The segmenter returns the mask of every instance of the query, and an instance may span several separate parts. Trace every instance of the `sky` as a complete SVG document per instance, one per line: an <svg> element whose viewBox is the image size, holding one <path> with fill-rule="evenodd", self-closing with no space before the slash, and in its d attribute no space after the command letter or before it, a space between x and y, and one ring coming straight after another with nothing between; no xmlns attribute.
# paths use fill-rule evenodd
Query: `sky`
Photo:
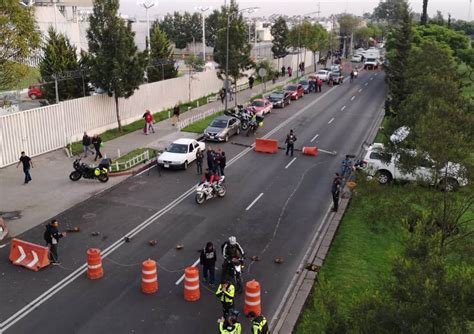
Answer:
<svg viewBox="0 0 474 334"><path fill-rule="evenodd" d="M320 7L321 17L346 12L357 15L361 15L365 12L372 12L374 7L378 6L379 0L332 0L328 1L308 0L236 0L239 4L240 8L251 7L260 7L259 11L248 16L269 16L273 14L280 14L295 15L318 11L318 2ZM224 4L224 0L155 0L155 6L149 10L150 18L163 15L169 12L178 11L195 11L196 6L200 6L217 8ZM470 4L469 0L430 0L428 4L428 15L434 16L437 10L441 11L445 17L450 13L453 18L467 20ZM122 13L139 18L145 18L145 10L137 4L137 0L120 0ZM418 12L422 12L422 0L408 0L413 11Z"/></svg>

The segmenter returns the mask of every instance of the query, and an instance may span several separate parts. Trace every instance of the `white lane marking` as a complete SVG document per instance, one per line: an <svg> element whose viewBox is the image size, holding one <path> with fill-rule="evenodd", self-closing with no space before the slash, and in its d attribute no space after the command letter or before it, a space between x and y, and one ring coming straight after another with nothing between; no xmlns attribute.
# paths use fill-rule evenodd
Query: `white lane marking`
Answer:
<svg viewBox="0 0 474 334"><path fill-rule="evenodd" d="M361 87L358 91L359 93L362 92L363 89Z"/></svg>
<svg viewBox="0 0 474 334"><path fill-rule="evenodd" d="M296 159L296 157L294 157L285 167L285 169L288 169L291 165Z"/></svg>
<svg viewBox="0 0 474 334"><path fill-rule="evenodd" d="M352 102L355 98L355 96L352 96L351 99Z"/></svg>
<svg viewBox="0 0 474 334"><path fill-rule="evenodd" d="M5 247L9 244L7 242L6 244L0 245L0 249Z"/></svg>
<svg viewBox="0 0 474 334"><path fill-rule="evenodd" d="M25 251L24 251L22 246L18 246L18 249L21 255L20 256L16 261L15 259L15 263L19 263L23 261L26 257L26 255Z"/></svg>
<svg viewBox="0 0 474 334"><path fill-rule="evenodd" d="M175 285L178 285L184 280L185 276L184 274L176 281ZM195 267L200 261L200 258L198 258L191 266L191 267Z"/></svg>
<svg viewBox="0 0 474 334"><path fill-rule="evenodd" d="M331 124L334 120L336 118L332 117L334 118L331 118L331 120L329 120L328 124Z"/></svg>
<svg viewBox="0 0 474 334"><path fill-rule="evenodd" d="M341 111L344 111L346 108L346 106L343 106L341 109Z"/></svg>
<svg viewBox="0 0 474 334"><path fill-rule="evenodd" d="M312 142L319 137L319 134L317 134L309 141Z"/></svg>
<svg viewBox="0 0 474 334"><path fill-rule="evenodd" d="M249 211L254 204L263 196L263 193L260 193L254 200L254 201L244 210Z"/></svg>
<svg viewBox="0 0 474 334"><path fill-rule="evenodd" d="M374 78L372 77L370 77L371 82Z"/></svg>
<svg viewBox="0 0 474 334"><path fill-rule="evenodd" d="M11 327L59 292L86 272L88 264L84 263L70 274L48 289L36 298L0 324L0 330L4 331ZM105 258L118 248L125 243L124 239L140 232L180 203L195 190L194 186L174 200L165 207L131 230L129 233L123 236L104 250L102 258ZM329 89L313 101L301 109L265 135L263 138L267 139L282 128L287 125L297 117L306 111L318 102L324 97L334 91L334 89ZM229 166L255 148L255 143L251 147L247 148L229 161L227 166Z"/></svg>
<svg viewBox="0 0 474 334"><path fill-rule="evenodd" d="M367 82L363 85L367 86L368 84L368 82Z"/></svg>
<svg viewBox="0 0 474 334"><path fill-rule="evenodd" d="M154 168L158 165L154 164L153 165L147 168L139 173L133 176L137 177Z"/></svg>

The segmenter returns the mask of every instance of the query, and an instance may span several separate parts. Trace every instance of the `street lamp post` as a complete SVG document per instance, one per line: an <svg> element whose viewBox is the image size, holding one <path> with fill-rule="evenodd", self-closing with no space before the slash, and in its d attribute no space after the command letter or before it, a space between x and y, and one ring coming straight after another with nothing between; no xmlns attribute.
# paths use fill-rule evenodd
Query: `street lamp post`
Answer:
<svg viewBox="0 0 474 334"><path fill-rule="evenodd" d="M225 7L227 8L227 15L226 38L226 50L225 83L225 111L226 113L228 109L229 83L229 33L231 20L236 16L241 13L251 13L256 10L260 8L258 7L253 7L245 8L233 13L229 13L229 7Z"/></svg>
<svg viewBox="0 0 474 334"><path fill-rule="evenodd" d="M199 10L202 12L202 35L203 53L203 58L204 64L206 61L206 50L205 31L205 15L204 13L208 10L212 10L212 7L204 7L200 6L195 8Z"/></svg>
<svg viewBox="0 0 474 334"><path fill-rule="evenodd" d="M137 3L138 5L143 7L146 11L147 31L147 35L148 45L146 45L148 51L148 55L150 52L150 47L151 43L150 38L150 34L149 15L148 10L154 6L155 6L156 2L156 0L138 0Z"/></svg>
<svg viewBox="0 0 474 334"><path fill-rule="evenodd" d="M297 21L298 29L298 44L297 63L297 67L296 78L299 78L299 67L300 63L299 61L301 42L301 27L300 25L302 20L311 15L318 13L319 12L312 12L301 15L298 15L294 17Z"/></svg>

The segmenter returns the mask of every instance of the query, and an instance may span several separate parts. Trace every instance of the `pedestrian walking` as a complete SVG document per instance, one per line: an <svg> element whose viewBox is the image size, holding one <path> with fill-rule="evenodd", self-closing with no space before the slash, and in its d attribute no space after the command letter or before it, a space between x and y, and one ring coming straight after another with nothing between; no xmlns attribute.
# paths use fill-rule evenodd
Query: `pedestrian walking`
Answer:
<svg viewBox="0 0 474 334"><path fill-rule="evenodd" d="M251 322L251 333L254 334L269 334L269 331L267 319L262 315L257 316L255 312L253 311L248 312L248 317Z"/></svg>
<svg viewBox="0 0 474 334"><path fill-rule="evenodd" d="M253 76L250 76L248 80L249 88L252 89L254 84L254 80Z"/></svg>
<svg viewBox="0 0 474 334"><path fill-rule="evenodd" d="M96 152L94 161L97 161L98 158L102 159L103 156L102 155L100 151L102 144L102 140L100 136L96 135L94 135L92 139L92 143Z"/></svg>
<svg viewBox="0 0 474 334"><path fill-rule="evenodd" d="M222 319L222 318L218 320L219 332L221 334L241 334L242 332L242 327L240 323L235 316L229 316L229 317Z"/></svg>
<svg viewBox="0 0 474 334"><path fill-rule="evenodd" d="M25 176L24 183L24 184L28 184L28 182L32 181L32 179L30 173L30 169L34 167L32 159L26 155L24 151L21 152L21 157L20 157L16 167L18 168L21 162L22 165L23 163L23 171Z"/></svg>
<svg viewBox="0 0 474 334"><path fill-rule="evenodd" d="M224 104L226 96L226 89L224 88L222 88L219 93L220 99L221 99L221 103Z"/></svg>
<svg viewBox="0 0 474 334"><path fill-rule="evenodd" d="M155 130L153 125L154 121L154 119L152 113L148 110L146 110L145 115L144 113L143 117L145 120L145 126L144 131L147 136L149 131L150 133L150 129L154 134L155 132Z"/></svg>
<svg viewBox="0 0 474 334"><path fill-rule="evenodd" d="M283 78L285 75L286 70L285 66L282 66L281 69L281 74Z"/></svg>
<svg viewBox="0 0 474 334"><path fill-rule="evenodd" d="M220 299L222 305L224 318L225 318L229 315L231 310L234 306L235 288L233 284L227 280L224 280L219 286L216 292L216 296Z"/></svg>
<svg viewBox="0 0 474 334"><path fill-rule="evenodd" d="M57 220L53 219L50 223L46 225L44 235L44 239L49 249L49 259L53 265L60 265L58 254L58 247L59 239L66 236L66 232L59 232L58 228L59 224Z"/></svg>
<svg viewBox="0 0 474 334"><path fill-rule="evenodd" d="M179 122L180 110L179 103L175 105L173 109L173 126L174 126Z"/></svg>
<svg viewBox="0 0 474 334"><path fill-rule="evenodd" d="M332 210L333 212L337 212L338 208L340 191L341 186L342 182L342 179L339 173L336 173L332 183L331 193L332 193L333 202L333 206Z"/></svg>
<svg viewBox="0 0 474 334"><path fill-rule="evenodd" d="M293 70L292 69L289 65L287 69L288 75L290 77L292 77Z"/></svg>
<svg viewBox="0 0 474 334"><path fill-rule="evenodd" d="M352 70L350 74L350 83L352 83L354 79L355 73L354 75L354 70Z"/></svg>
<svg viewBox="0 0 474 334"><path fill-rule="evenodd" d="M221 176L223 176L225 175L224 172L226 165L226 157L225 152L220 149L219 150L220 155L219 158L219 171Z"/></svg>
<svg viewBox="0 0 474 334"><path fill-rule="evenodd" d="M316 84L314 80L309 80L309 92L316 92Z"/></svg>
<svg viewBox="0 0 474 334"><path fill-rule="evenodd" d="M322 78L321 80L318 76L317 81L318 92L321 92L322 90L323 83Z"/></svg>
<svg viewBox="0 0 474 334"><path fill-rule="evenodd" d="M215 283L215 266L217 258L217 254L212 242L207 242L206 247L201 250L200 259L200 263L203 267L203 282L209 282L210 286L213 287Z"/></svg>
<svg viewBox="0 0 474 334"><path fill-rule="evenodd" d="M293 156L294 150L294 143L297 139L293 132L293 130L290 130L290 132L287 136L285 142L286 146L287 144L286 155L288 155L291 150L291 156Z"/></svg>
<svg viewBox="0 0 474 334"><path fill-rule="evenodd" d="M91 137L88 136L86 131L84 134L82 140L83 149L84 157L85 159L87 156L87 154L90 150L91 154L95 154L94 153L90 148L91 142Z"/></svg>
<svg viewBox="0 0 474 334"><path fill-rule="evenodd" d="M197 173L198 175L202 174L202 165L204 157L204 155L200 148L198 148L196 154L196 159Z"/></svg>
<svg viewBox="0 0 474 334"><path fill-rule="evenodd" d="M233 101L233 93L231 88L229 88L228 91L228 95L229 101Z"/></svg>

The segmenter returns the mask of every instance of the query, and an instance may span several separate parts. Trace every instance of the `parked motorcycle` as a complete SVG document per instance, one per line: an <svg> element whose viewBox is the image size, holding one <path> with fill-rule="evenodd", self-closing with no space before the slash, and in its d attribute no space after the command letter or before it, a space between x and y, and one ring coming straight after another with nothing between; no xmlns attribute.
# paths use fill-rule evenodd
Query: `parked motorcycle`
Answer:
<svg viewBox="0 0 474 334"><path fill-rule="evenodd" d="M253 115L252 111L247 109L242 105L236 105L238 106L233 109L229 109L225 114L229 116L234 117L239 119L241 123L240 127L242 131L246 131L248 128L250 121L251 120Z"/></svg>
<svg viewBox="0 0 474 334"><path fill-rule="evenodd" d="M91 167L84 163L81 163L81 158L74 160L73 166L74 170L69 176L70 180L74 181L78 181L82 177L86 179L97 179L103 183L107 182L109 179L108 172L107 168L99 165L99 167Z"/></svg>
<svg viewBox="0 0 474 334"><path fill-rule="evenodd" d="M196 191L195 200L197 204L203 204L207 200L217 197L224 197L226 193L226 189L224 185L225 176L221 176L219 180L214 182L211 184L207 182L202 183L197 186Z"/></svg>
<svg viewBox="0 0 474 334"><path fill-rule="evenodd" d="M243 291L243 284L242 271L244 266L243 265L243 259L237 257L233 257L233 258L226 260L225 261L224 267L227 272L225 273L228 280L233 283L237 291L240 295Z"/></svg>
<svg viewBox="0 0 474 334"><path fill-rule="evenodd" d="M250 120L248 127L248 130L246 135L248 136L251 134L255 135L257 131L258 127L264 126L263 125L263 121L264 117L262 116L257 115L255 119Z"/></svg>

